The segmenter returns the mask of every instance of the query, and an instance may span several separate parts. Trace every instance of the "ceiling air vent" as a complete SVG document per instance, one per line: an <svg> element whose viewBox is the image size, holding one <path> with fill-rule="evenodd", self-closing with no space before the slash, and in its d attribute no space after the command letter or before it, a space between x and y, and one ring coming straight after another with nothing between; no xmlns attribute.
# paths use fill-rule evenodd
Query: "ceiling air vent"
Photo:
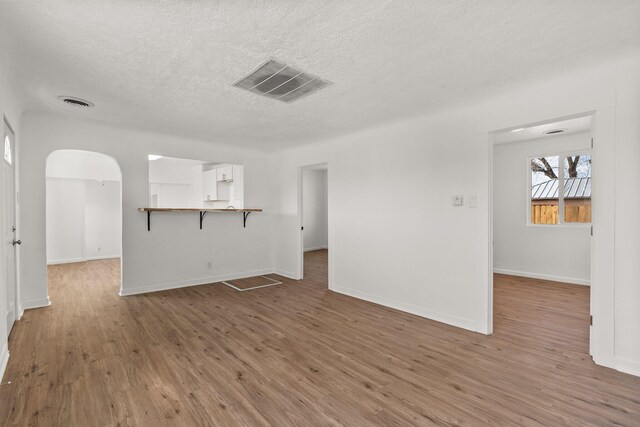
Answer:
<svg viewBox="0 0 640 427"><path fill-rule="evenodd" d="M66 104L71 105L77 107L92 107L95 105L94 104L90 102L80 98L69 96L59 96L58 99Z"/></svg>
<svg viewBox="0 0 640 427"><path fill-rule="evenodd" d="M273 59L269 59L245 77L233 83L233 86L261 95L289 103L297 100L331 84L330 82Z"/></svg>

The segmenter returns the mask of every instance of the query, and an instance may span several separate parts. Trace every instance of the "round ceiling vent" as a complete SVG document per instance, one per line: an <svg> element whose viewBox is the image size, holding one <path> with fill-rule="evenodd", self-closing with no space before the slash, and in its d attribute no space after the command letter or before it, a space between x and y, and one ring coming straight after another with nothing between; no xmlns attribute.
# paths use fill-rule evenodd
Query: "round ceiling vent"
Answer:
<svg viewBox="0 0 640 427"><path fill-rule="evenodd" d="M552 135L562 133L563 133L568 129L554 129L543 132L546 135Z"/></svg>
<svg viewBox="0 0 640 427"><path fill-rule="evenodd" d="M91 102L80 98L69 96L58 96L58 99L68 105L71 105L77 107L92 107L95 105Z"/></svg>

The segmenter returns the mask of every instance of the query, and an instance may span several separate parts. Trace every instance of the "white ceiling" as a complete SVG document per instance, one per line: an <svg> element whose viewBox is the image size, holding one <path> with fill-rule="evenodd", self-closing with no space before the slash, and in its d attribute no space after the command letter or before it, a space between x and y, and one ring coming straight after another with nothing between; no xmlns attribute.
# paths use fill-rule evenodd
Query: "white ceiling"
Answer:
<svg viewBox="0 0 640 427"><path fill-rule="evenodd" d="M266 150L288 147L485 96L509 86L559 72L570 67L586 66L640 47L640 1L634 0L474 0L370 0L328 1L315 0L178 1L66 1L0 1L0 65L7 68L13 83L31 110L59 110L115 126L156 131ZM271 56L334 83L329 87L289 105L231 87L232 83ZM59 104L57 95L73 95L93 101L97 107L87 111Z"/></svg>
<svg viewBox="0 0 640 427"><path fill-rule="evenodd" d="M494 144L500 144L524 141L551 137L561 135L565 135L583 132L588 132L591 128L592 116L583 116L569 119L523 127L505 131L494 134L493 139ZM564 129L563 133L547 135L545 132L558 129Z"/></svg>

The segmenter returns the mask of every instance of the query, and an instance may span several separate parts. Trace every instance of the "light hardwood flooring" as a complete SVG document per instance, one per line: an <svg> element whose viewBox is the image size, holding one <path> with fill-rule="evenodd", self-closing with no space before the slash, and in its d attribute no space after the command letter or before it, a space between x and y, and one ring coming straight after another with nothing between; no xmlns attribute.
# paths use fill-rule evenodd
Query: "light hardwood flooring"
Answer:
<svg viewBox="0 0 640 427"><path fill-rule="evenodd" d="M356 426L425 425L640 426L640 379L594 365L588 354L588 288L506 276L495 276L495 334L489 337L327 291L325 250L305 254L306 279L299 282L283 279L284 284L240 293L220 283L127 297L118 297L119 264L115 259L49 267L51 307L27 311L10 336L11 357L4 380L12 384L0 386L0 425L67 426L186 426L337 425Z"/></svg>

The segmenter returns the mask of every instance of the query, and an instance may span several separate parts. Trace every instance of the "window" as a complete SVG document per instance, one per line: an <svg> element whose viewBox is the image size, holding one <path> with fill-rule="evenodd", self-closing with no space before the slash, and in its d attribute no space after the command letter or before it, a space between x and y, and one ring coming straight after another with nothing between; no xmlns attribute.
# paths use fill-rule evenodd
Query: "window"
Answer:
<svg viewBox="0 0 640 427"><path fill-rule="evenodd" d="M12 164L12 160L11 145L10 140L8 135L5 136L4 145L4 160L10 165Z"/></svg>
<svg viewBox="0 0 640 427"><path fill-rule="evenodd" d="M567 156L557 155L542 157L535 157L530 159L531 179L531 188L530 201L531 213L530 224L552 224L591 223L591 154L577 154Z"/></svg>

